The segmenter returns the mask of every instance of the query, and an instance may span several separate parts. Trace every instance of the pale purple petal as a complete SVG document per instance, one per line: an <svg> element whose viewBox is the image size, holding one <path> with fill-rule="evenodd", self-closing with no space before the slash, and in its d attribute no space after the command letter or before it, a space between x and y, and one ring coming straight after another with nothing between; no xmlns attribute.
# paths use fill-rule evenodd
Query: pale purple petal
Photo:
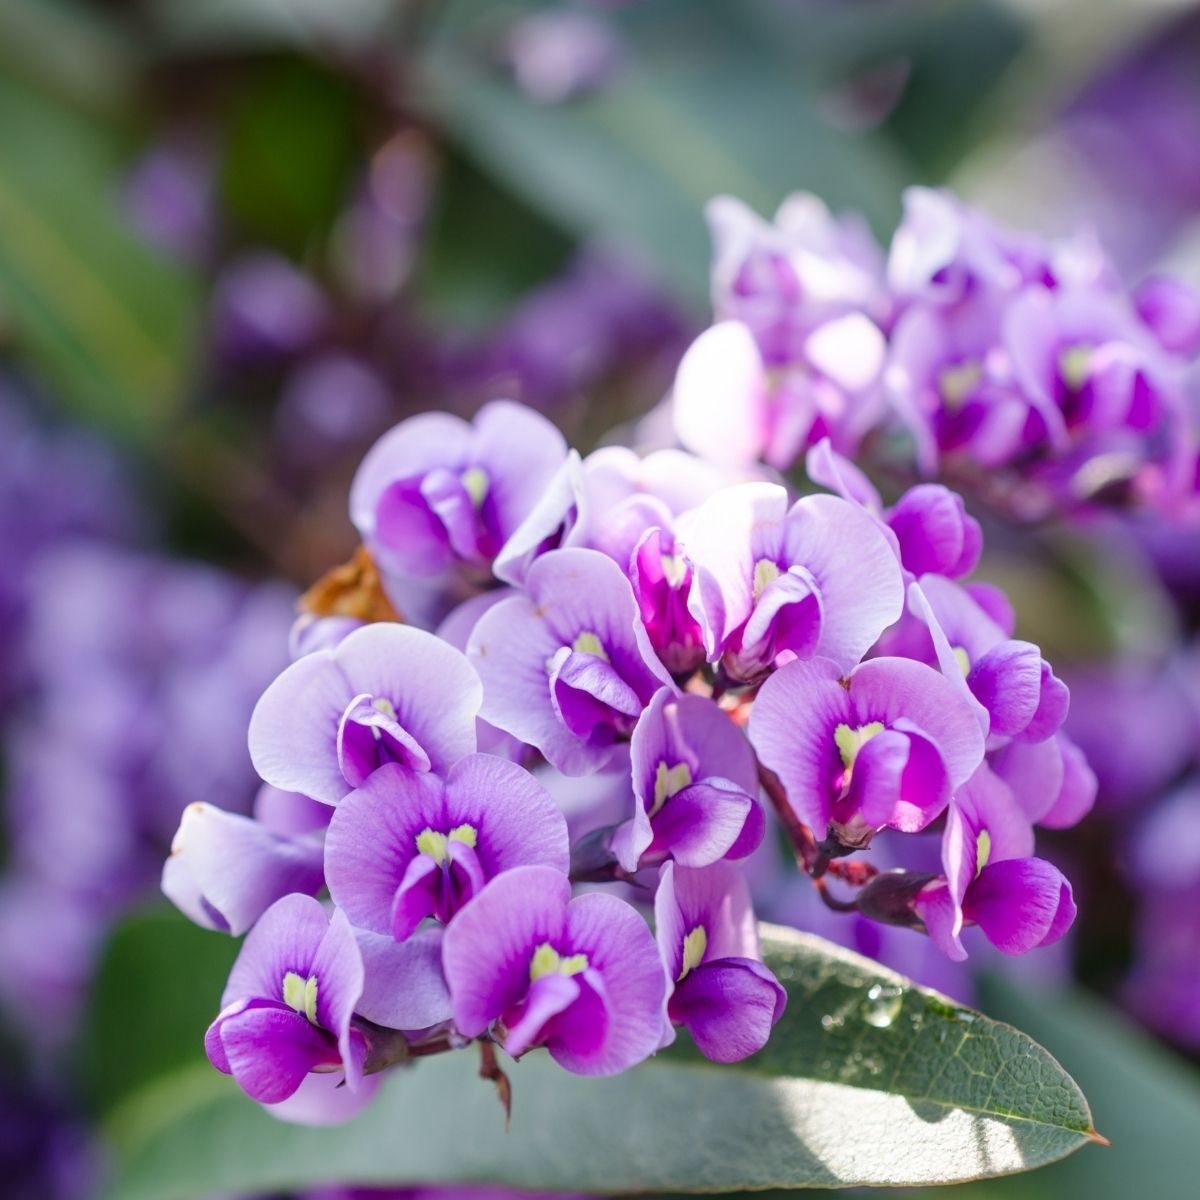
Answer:
<svg viewBox="0 0 1200 1200"><path fill-rule="evenodd" d="M442 972L442 929L433 928L416 933L404 943L398 943L389 935L356 929L355 934L364 964L364 988L356 1010L364 1018L387 1028L406 1030L423 1030L449 1019L452 1014L449 994Z"/></svg>
<svg viewBox="0 0 1200 1200"><path fill-rule="evenodd" d="M284 838L272 833L256 821L198 802L186 808L163 871L163 893L197 924L241 936L275 901L292 892L314 895L324 885L321 842L311 838Z"/></svg>
<svg viewBox="0 0 1200 1200"><path fill-rule="evenodd" d="M774 483L750 483L722 489L678 524L677 541L696 571L689 609L703 628L708 661L717 661L733 634L747 621L754 607L754 575L757 558L778 561L788 501L787 491Z"/></svg>
<svg viewBox="0 0 1200 1200"><path fill-rule="evenodd" d="M853 721L850 695L839 681L841 673L836 665L824 659L792 662L769 677L759 692L749 719L748 734L762 764L779 776L796 816L822 834L828 825L832 808L834 783L843 768L833 736L837 725Z"/></svg>
<svg viewBox="0 0 1200 1200"><path fill-rule="evenodd" d="M1055 739L1061 755L1063 766L1063 781L1057 797L1050 808L1039 817L1039 823L1045 827L1055 829L1071 828L1085 817L1094 806L1098 790L1097 779L1081 749L1060 732Z"/></svg>
<svg viewBox="0 0 1200 1200"><path fill-rule="evenodd" d="M904 582L890 544L870 515L853 504L834 496L817 495L801 498L787 515L783 551L789 565L802 565L818 582L822 608L821 631L815 653L836 663L846 673L854 667L887 626L899 618L904 606Z"/></svg>
<svg viewBox="0 0 1200 1200"><path fill-rule="evenodd" d="M351 1019L364 989L364 964L352 927L344 912L335 910L313 958L311 970L318 980L317 1016L321 1026L336 1036L349 1087L356 1088L361 1081L361 1062L352 1045Z"/></svg>
<svg viewBox="0 0 1200 1200"><path fill-rule="evenodd" d="M742 872L730 862L719 862L702 869L688 869L669 862L663 866L655 899L655 927L661 956L671 980L678 978L682 968L684 938L697 927L702 926L706 933L705 962L729 958L761 959L758 935L749 889Z"/></svg>
<svg viewBox="0 0 1200 1200"><path fill-rule="evenodd" d="M966 781L982 760L984 747L978 723L969 705L943 676L924 664L902 659L879 658L863 663L852 675L851 692L858 724L878 720L891 727L900 718L910 722L935 744L945 764L952 788Z"/></svg>
<svg viewBox="0 0 1200 1200"><path fill-rule="evenodd" d="M525 593L510 596L483 615L472 634L468 653L484 681L483 719L536 747L558 768L569 774L584 774L602 767L611 757L617 735L631 731L638 712L661 686L675 687L650 645L628 581L614 561L596 550L574 549L546 553L529 569ZM589 644L594 638L604 656L573 648L584 635Z"/></svg>
<svg viewBox="0 0 1200 1200"><path fill-rule="evenodd" d="M311 975L318 948L329 927L329 917L320 903L313 897L290 894L272 905L249 932L232 969L222 999L222 1007L246 998L261 997L281 1002L283 981L289 971L305 977Z"/></svg>
<svg viewBox="0 0 1200 1200"><path fill-rule="evenodd" d="M347 745L343 721L364 695L396 746L417 746L434 771L442 770L475 749L475 718L481 696L480 681L463 655L429 633L407 626L379 622L354 631L332 650L311 653L286 669L267 689L252 714L249 734L250 754L259 773L269 784L334 804L352 789L338 762L353 761L356 780L370 763L362 754L375 748L365 744ZM354 718L353 738L373 740L372 728Z"/></svg>
<svg viewBox="0 0 1200 1200"><path fill-rule="evenodd" d="M489 879L510 868L523 865L545 865L565 873L569 863L567 824L548 793L530 774L509 761L485 755L471 755L459 761L443 780L390 766L379 769L363 787L345 798L336 813L326 840L326 871L332 896L358 926L407 938L426 915L447 919ZM427 829L444 837L463 825L471 828L474 847L451 842L445 869L417 847L418 839Z"/></svg>
<svg viewBox="0 0 1200 1200"><path fill-rule="evenodd" d="M383 1077L379 1074L365 1077L356 1090L343 1085L343 1078L340 1072L315 1072L306 1076L292 1095L280 1103L264 1106L266 1111L279 1120L304 1126L321 1127L345 1124L356 1116L373 1100Z"/></svg>
<svg viewBox="0 0 1200 1200"><path fill-rule="evenodd" d="M680 363L673 390L674 429L684 447L708 461L738 467L754 462L762 452L767 434L766 378L762 358L750 330L738 321L724 321L712 326L693 342Z"/></svg>
<svg viewBox="0 0 1200 1200"><path fill-rule="evenodd" d="M298 793L285 791L264 783L257 793L252 814L258 822L273 833L287 837L323 832L327 828L333 811L330 806Z"/></svg>
<svg viewBox="0 0 1200 1200"><path fill-rule="evenodd" d="M654 937L637 910L613 896L591 892L572 901L567 911L566 938L571 953L585 953L589 963L588 977L594 970L603 982L602 1000L608 1018L600 1042L589 1044L579 1036L568 1038L560 1025L560 1038L551 1037L547 1044L551 1055L568 1070L587 1075L613 1075L645 1059L659 1047L663 1030L663 1008L666 984Z"/></svg>

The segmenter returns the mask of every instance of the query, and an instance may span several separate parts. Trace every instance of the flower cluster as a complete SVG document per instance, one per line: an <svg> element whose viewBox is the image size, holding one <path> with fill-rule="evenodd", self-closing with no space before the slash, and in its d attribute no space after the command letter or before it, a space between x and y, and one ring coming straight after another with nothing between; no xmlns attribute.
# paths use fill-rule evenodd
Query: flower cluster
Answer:
<svg viewBox="0 0 1200 1200"><path fill-rule="evenodd" d="M857 220L832 217L813 196L792 196L770 224L730 197L713 201L708 211L716 248L712 276L716 322L694 342L680 365L674 389L674 417L681 443L712 461L789 467L826 436L840 453L856 456L870 436L869 458L986 493L989 503L1023 520L1094 504L1141 505L1172 512L1195 504L1198 431L1187 375L1200 348L1200 295L1177 280L1156 276L1127 292L1100 247L1090 237L1054 242L1007 231L946 193L913 187L886 258ZM902 433L909 450L898 463L892 433Z"/></svg>
<svg viewBox="0 0 1200 1200"><path fill-rule="evenodd" d="M887 509L866 479L824 439L810 453L809 473L829 491L797 498L771 477L737 475L675 449L639 455L616 446L580 458L544 418L511 402L492 402L470 423L441 413L414 417L387 433L366 457L351 488L350 512L390 603L408 622L362 620L363 604L324 602L296 625L292 663L264 692L249 726L251 757L265 784L254 820L196 805L185 815L163 876L164 890L197 923L247 937L206 1042L210 1059L259 1101L296 1120L341 1119L367 1100L382 1068L479 1040L487 1072L500 1079L495 1046L515 1058L542 1046L567 1070L591 1076L622 1072L673 1041L681 1027L711 1060L735 1062L761 1049L785 1009L786 994L762 960L744 865L776 819L829 906L927 933L949 956L962 959L967 926L1013 955L1059 939L1075 916L1069 883L1034 851L1034 825L1069 826L1090 807L1094 783L1080 754L1060 731L1069 695L1034 645L1013 638L1013 614L998 589L959 581L977 565L982 533L957 496L938 484L917 485ZM882 871L852 854L944 821L939 871ZM346 586L375 586L376 575L358 572Z"/></svg>

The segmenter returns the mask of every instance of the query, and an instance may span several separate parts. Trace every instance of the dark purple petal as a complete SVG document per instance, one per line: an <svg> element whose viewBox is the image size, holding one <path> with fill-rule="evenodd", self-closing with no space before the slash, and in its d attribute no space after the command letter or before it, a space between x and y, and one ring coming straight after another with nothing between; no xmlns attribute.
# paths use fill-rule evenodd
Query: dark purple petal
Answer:
<svg viewBox="0 0 1200 1200"><path fill-rule="evenodd" d="M547 1026L580 998L581 984L577 978L551 974L532 982L527 993L518 1005L505 1015L506 1032L503 1041L504 1048L512 1057L517 1058L529 1049L546 1041L548 1033Z"/></svg>
<svg viewBox="0 0 1200 1200"><path fill-rule="evenodd" d="M969 573L976 567L982 548L982 533L978 522L966 513L962 498L941 485L922 484L908 490L888 513L887 522L898 540L902 564L917 577L930 572L956 580Z"/></svg>
<svg viewBox="0 0 1200 1200"><path fill-rule="evenodd" d="M668 1005L671 1020L686 1027L703 1055L716 1062L733 1063L754 1054L766 1044L773 1026L782 1016L787 1000L786 993L769 969L759 962L742 958L729 958L705 963L694 969L677 985Z"/></svg>
<svg viewBox="0 0 1200 1200"><path fill-rule="evenodd" d="M1037 712L1041 693L1043 660L1037 647L1028 642L1006 641L998 644L972 665L966 681L972 693L986 707L991 719L991 733L1009 737L1025 732Z"/></svg>
<svg viewBox="0 0 1200 1200"><path fill-rule="evenodd" d="M318 1067L335 1065L341 1062L335 1039L312 1024L302 1015L281 1006L268 1008L253 1008L220 1020L219 1034L229 1071L248 1095L263 1104L278 1103L292 1095L308 1073Z"/></svg>
<svg viewBox="0 0 1200 1200"><path fill-rule="evenodd" d="M1006 954L1017 955L1059 939L1069 927L1076 915L1070 885L1056 867L1040 858L1009 859L986 866L969 889L963 908L965 916L979 924L991 943Z"/></svg>

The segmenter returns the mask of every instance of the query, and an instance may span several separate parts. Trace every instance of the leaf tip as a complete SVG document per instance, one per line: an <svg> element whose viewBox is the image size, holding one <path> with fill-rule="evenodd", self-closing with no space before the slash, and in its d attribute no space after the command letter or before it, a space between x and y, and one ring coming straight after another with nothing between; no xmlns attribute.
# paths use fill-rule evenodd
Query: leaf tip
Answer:
<svg viewBox="0 0 1200 1200"><path fill-rule="evenodd" d="M1094 1128L1090 1128L1085 1132L1085 1136L1094 1143L1106 1147L1111 1147L1112 1143L1110 1139L1101 1134Z"/></svg>

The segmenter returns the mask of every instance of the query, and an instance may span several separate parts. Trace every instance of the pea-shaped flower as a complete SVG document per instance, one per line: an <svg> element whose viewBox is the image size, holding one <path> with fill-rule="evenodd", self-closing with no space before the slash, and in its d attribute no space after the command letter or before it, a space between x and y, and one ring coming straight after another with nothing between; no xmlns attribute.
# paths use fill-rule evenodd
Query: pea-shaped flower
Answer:
<svg viewBox="0 0 1200 1200"><path fill-rule="evenodd" d="M540 499L568 452L561 434L552 423L531 408L505 401L496 401L484 406L471 424L448 413L425 413L405 420L381 438L363 460L351 488L351 517L368 547L386 571L408 576L435 576L459 560L481 566L491 561Z"/></svg>
<svg viewBox="0 0 1200 1200"><path fill-rule="evenodd" d="M483 681L484 697L480 715L489 723L538 748L556 768L570 775L587 774L607 764L618 740L628 737L643 709L660 686L674 687L670 676L655 653L642 623L629 581L611 557L592 549L563 549L542 555L531 565L522 590L497 603L481 617L470 638L468 654Z"/></svg>
<svg viewBox="0 0 1200 1200"><path fill-rule="evenodd" d="M462 1035L475 1038L490 1030L509 1055L515 1057L544 1044L553 1058L567 1070L583 1075L611 1075L629 1068L653 1053L663 1040L666 982L653 935L635 909L613 896L593 892L571 899L568 877L547 867L520 867L496 877L449 925L443 938L443 966L452 1001L455 1024Z"/></svg>
<svg viewBox="0 0 1200 1200"><path fill-rule="evenodd" d="M749 723L750 738L762 763L778 775L794 813L823 839L828 829L846 846L864 846L875 831L886 827L906 832L920 832L944 810L954 789L967 781L983 759L984 741L973 706L963 692L933 668L907 659L879 658L866 661L844 678L835 664L823 659L788 664L768 679L758 695Z"/></svg>
<svg viewBox="0 0 1200 1200"><path fill-rule="evenodd" d="M232 1075L247 1094L264 1105L279 1103L294 1094L310 1072L342 1071L349 1090L361 1088L367 1042L350 1024L364 987L363 959L346 915L335 911L331 920L319 902L308 896L290 895L274 903L249 933L232 970L222 1000L222 1011L206 1032L205 1046L209 1059L218 1070Z"/></svg>
<svg viewBox="0 0 1200 1200"><path fill-rule="evenodd" d="M720 661L735 678L754 681L768 672L783 656L805 659L818 655L831 659L848 672L903 610L904 590L901 570L890 542L871 515L839 497L820 495L804 497L789 508L787 491L776 484L750 483L723 489L679 523L679 538L696 574L689 605L703 628L708 661Z"/></svg>
<svg viewBox="0 0 1200 1200"><path fill-rule="evenodd" d="M753 852L761 842L766 822L757 800L758 786L755 758L744 735L714 701L697 695L677 696L665 687L655 695L636 726L630 743L635 814L613 833L612 849L623 869L630 871L671 858L684 866L701 867L725 858L741 859Z"/></svg>
<svg viewBox="0 0 1200 1200"><path fill-rule="evenodd" d="M655 901L656 936L666 972L673 989L668 1004L669 1020L688 1029L702 1054L716 1062L736 1062L762 1049L785 1009L788 996L769 969L761 961L756 924L746 880L734 865L723 862L696 871L671 862L664 865Z"/></svg>
<svg viewBox="0 0 1200 1200"><path fill-rule="evenodd" d="M479 679L463 655L447 643L422 630L391 623L376 623L354 630L333 648L308 653L282 672L261 697L250 720L249 741L252 760L262 778L276 787L334 804L362 783L380 766L394 762L416 771L442 771L476 748L476 716L482 695Z"/></svg>
<svg viewBox="0 0 1200 1200"><path fill-rule="evenodd" d="M326 876L332 897L356 926L395 937L399 942L409 937L427 916L446 923L499 873L517 866L542 865L566 873L570 861L567 823L548 792L526 771L509 761L480 753L462 758L443 779L430 773L418 774L394 765L381 768L362 787L346 797L336 811L326 839Z"/></svg>
<svg viewBox="0 0 1200 1200"><path fill-rule="evenodd" d="M960 936L965 925L977 924L990 942L1005 954L1018 955L1061 939L1077 915L1071 885L1054 864L1033 856L1034 841L1031 825L1008 787L984 765L949 806L942 844L943 876L927 885L917 897L915 908L935 944L957 962L968 957Z"/></svg>

